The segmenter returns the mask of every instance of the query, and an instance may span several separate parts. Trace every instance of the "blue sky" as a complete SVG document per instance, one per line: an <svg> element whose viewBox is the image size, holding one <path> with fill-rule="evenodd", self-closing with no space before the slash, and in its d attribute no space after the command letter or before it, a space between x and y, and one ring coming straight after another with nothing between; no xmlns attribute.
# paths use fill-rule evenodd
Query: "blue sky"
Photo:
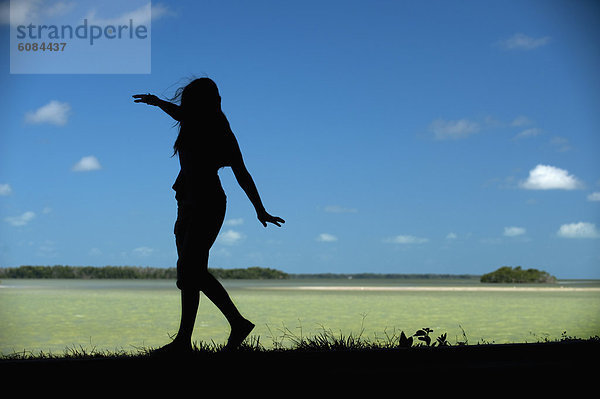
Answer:
<svg viewBox="0 0 600 399"><path fill-rule="evenodd" d="M1 20L0 177L0 266L39 265L129 265L173 267L177 261L172 230L177 208L171 186L178 172L178 161L171 157L176 131L169 117L156 108L132 103L131 94L150 92L166 98L193 76L211 76L220 87L223 109L229 119L267 209L286 220L285 226L263 228L229 168L219 172L229 200L226 221L211 254L211 267L272 267L292 273L486 273L504 265L541 268L560 278L600 278L600 74L599 4L585 1L198 1L152 2L151 74L10 74L8 1L0 3ZM67 9L70 2L38 1L25 2L31 12Z"/></svg>

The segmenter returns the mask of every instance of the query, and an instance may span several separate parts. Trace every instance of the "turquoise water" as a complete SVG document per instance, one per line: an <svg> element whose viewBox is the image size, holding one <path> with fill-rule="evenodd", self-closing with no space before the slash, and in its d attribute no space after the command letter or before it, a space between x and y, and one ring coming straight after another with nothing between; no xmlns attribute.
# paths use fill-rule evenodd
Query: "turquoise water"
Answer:
<svg viewBox="0 0 600 399"><path fill-rule="evenodd" d="M336 335L359 335L368 340L384 339L401 331L410 334L423 327L433 328L435 337L446 332L451 344L467 339L469 344L483 343L536 342L545 339L559 339L564 330L570 336L586 338L600 334L600 283L595 281L561 282L558 288L520 287L484 285L473 281L327 280L248 281L223 281L241 312L257 325L254 334L266 348L277 342L290 342L289 335L309 337L326 330ZM66 348L80 348L102 350L133 350L164 345L177 330L180 311L179 292L171 281L135 280L3 280L0 290L0 352L7 354L20 351L63 353ZM193 339L206 342L225 343L229 330L227 322L210 301L202 297Z"/></svg>

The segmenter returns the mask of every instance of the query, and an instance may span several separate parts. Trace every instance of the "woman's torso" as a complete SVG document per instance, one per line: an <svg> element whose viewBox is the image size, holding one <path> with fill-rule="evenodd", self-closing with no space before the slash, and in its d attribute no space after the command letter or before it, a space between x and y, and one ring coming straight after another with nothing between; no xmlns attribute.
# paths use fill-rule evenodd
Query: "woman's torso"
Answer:
<svg viewBox="0 0 600 399"><path fill-rule="evenodd" d="M234 149L232 142L233 135L226 124L219 118L211 123L182 123L180 134L183 134L185 138L182 142L182 146L178 150L179 160L181 169L173 188L176 192L176 199L180 202L204 202L210 200L218 200L225 197L218 174L220 168L231 165Z"/></svg>

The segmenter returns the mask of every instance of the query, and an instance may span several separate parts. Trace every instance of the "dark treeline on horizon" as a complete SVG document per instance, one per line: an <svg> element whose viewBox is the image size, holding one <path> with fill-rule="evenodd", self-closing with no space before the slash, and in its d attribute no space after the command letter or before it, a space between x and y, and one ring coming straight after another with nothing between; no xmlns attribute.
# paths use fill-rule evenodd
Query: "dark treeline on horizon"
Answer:
<svg viewBox="0 0 600 399"><path fill-rule="evenodd" d="M479 275L459 274L436 274L432 273L412 274L377 273L318 273L316 274L290 274L290 278L326 278L369 279L472 279L479 278Z"/></svg>
<svg viewBox="0 0 600 399"><path fill-rule="evenodd" d="M157 268L126 266L105 266L101 267L91 266L64 266L60 265L48 266L31 266L27 265L13 268L0 268L0 278L13 278L18 279L22 278L43 279L171 279L176 278L176 272L175 268Z"/></svg>
<svg viewBox="0 0 600 399"><path fill-rule="evenodd" d="M133 266L68 266L56 265L54 266L36 266L0 267L0 278L25 279L137 279L176 279L176 268L160 268ZM318 278L331 279L335 278L356 279L371 279L375 278L384 279L398 278L411 279L471 279L476 278L480 276L463 274L458 275L446 274L412 274L344 273L290 274L276 269L257 267L228 269L216 268L209 268L210 272L217 278L222 279L293 279Z"/></svg>
<svg viewBox="0 0 600 399"><path fill-rule="evenodd" d="M68 266L57 265L53 266L22 266L14 268L0 268L0 278L28 279L168 279L175 280L177 276L176 273L176 268L159 268L132 266ZM217 278L222 279L278 279L289 278L286 273L274 269L255 267L250 267L245 269L229 269L209 268L210 272Z"/></svg>

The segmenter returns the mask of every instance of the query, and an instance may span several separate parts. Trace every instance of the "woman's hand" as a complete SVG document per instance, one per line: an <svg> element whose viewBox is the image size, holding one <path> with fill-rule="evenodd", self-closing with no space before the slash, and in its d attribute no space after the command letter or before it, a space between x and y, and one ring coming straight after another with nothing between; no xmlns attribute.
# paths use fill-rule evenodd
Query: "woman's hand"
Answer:
<svg viewBox="0 0 600 399"><path fill-rule="evenodd" d="M273 216L269 214L265 211L262 211L256 214L259 220L263 225L265 227L267 227L267 222L277 225L279 227L281 227L280 223L285 223L285 221L279 217Z"/></svg>
<svg viewBox="0 0 600 399"><path fill-rule="evenodd" d="M140 103L145 103L151 105L158 105L160 100L157 96L150 94L136 94L138 95L133 95L132 97L137 99L133 102Z"/></svg>
<svg viewBox="0 0 600 399"><path fill-rule="evenodd" d="M180 109L181 107L177 105L167 101L162 100L156 96L151 94L139 94L131 96L136 99L134 102L139 103L144 103L150 105L157 106L177 121L181 121L182 117Z"/></svg>

